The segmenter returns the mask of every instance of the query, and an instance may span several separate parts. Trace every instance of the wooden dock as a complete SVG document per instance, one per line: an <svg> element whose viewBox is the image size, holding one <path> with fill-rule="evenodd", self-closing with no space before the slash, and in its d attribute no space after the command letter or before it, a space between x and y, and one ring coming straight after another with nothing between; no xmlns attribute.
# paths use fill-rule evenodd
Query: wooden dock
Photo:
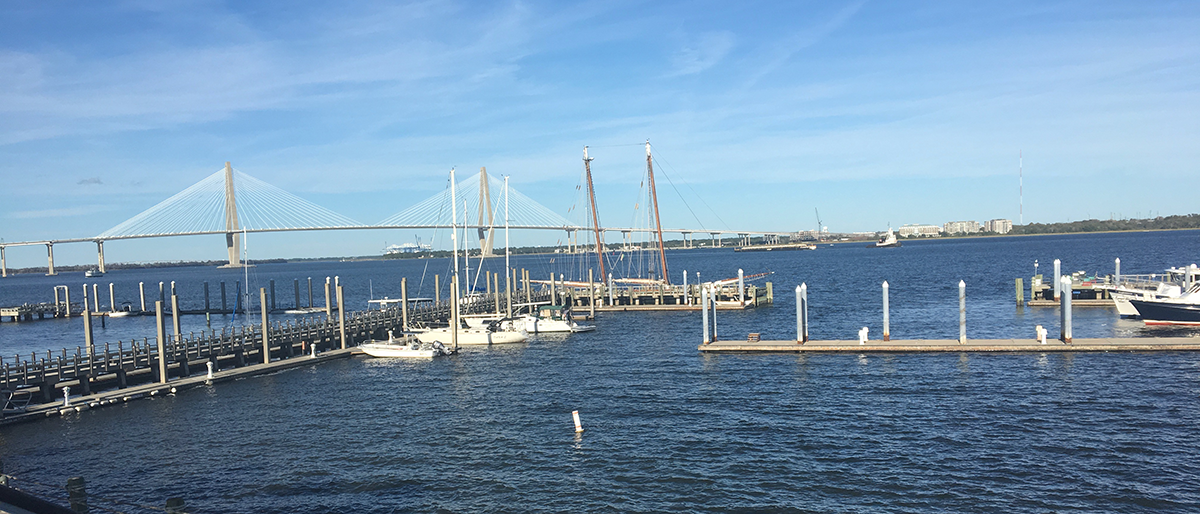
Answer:
<svg viewBox="0 0 1200 514"><path fill-rule="evenodd" d="M1074 338L1070 344L1056 339L1049 339L1043 344L1034 339L969 339L962 343L957 340L869 340L862 344L855 340L811 340L802 344L795 341L757 341L741 340L719 341L708 344L702 344L697 348L704 353L923 353L946 352L1108 352L1183 351L1200 351L1200 338L1194 337L1163 338L1158 337L1141 338Z"/></svg>
<svg viewBox="0 0 1200 514"><path fill-rule="evenodd" d="M262 363L214 372L211 379L205 374L184 377L164 383L156 382L103 392L94 393L71 398L69 407L61 400L28 405L19 413L4 416L0 421L0 425L5 425L49 417L67 415L95 408L123 403L141 399L172 394L182 390L252 376L267 374L302 366L312 365L361 353L355 346L347 349L335 349L321 353L314 357L307 355L295 358L285 358L273 361L268 364Z"/></svg>

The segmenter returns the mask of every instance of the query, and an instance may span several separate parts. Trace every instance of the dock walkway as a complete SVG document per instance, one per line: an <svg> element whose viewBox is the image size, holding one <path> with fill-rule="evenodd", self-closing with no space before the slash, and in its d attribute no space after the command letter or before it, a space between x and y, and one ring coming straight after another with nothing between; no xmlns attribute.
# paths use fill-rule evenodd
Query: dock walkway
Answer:
<svg viewBox="0 0 1200 514"><path fill-rule="evenodd" d="M1034 339L968 339L964 344L957 340L870 340L862 344L855 340L811 340L802 344L794 340L784 341L719 341L708 344L702 344L697 348L704 353L916 353L939 352L1101 352L1166 351L1200 351L1200 338L1190 337L1167 338L1155 337L1151 338L1075 338L1069 344L1056 339L1048 339L1043 344Z"/></svg>

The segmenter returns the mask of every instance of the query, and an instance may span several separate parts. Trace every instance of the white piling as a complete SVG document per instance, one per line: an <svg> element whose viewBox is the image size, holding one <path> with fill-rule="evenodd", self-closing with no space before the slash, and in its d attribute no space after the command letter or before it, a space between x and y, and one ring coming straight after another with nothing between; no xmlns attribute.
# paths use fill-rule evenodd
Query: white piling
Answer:
<svg viewBox="0 0 1200 514"><path fill-rule="evenodd" d="M688 283L687 281L688 277L687 270L683 270L683 289L684 301L685 305L690 305L691 303L690 295L688 293Z"/></svg>
<svg viewBox="0 0 1200 514"><path fill-rule="evenodd" d="M797 342L802 344L804 341L803 310L802 286L796 286L795 290L796 300L796 326L797 332L796 338Z"/></svg>
<svg viewBox="0 0 1200 514"><path fill-rule="evenodd" d="M1071 280L1070 276L1063 276L1061 282L1065 288L1064 293L1061 298L1060 307L1061 324L1060 339L1065 343L1071 343L1072 337L1072 319L1071 304L1072 294L1070 290Z"/></svg>
<svg viewBox="0 0 1200 514"><path fill-rule="evenodd" d="M807 343L809 340L809 317L808 310L809 300L807 292L807 287L806 283L802 283L800 287L801 289L801 297L803 305L801 312L802 316L803 335L802 342Z"/></svg>
<svg viewBox="0 0 1200 514"><path fill-rule="evenodd" d="M584 430L581 425L581 422L579 414L577 410L572 411L573 420L575 425L575 433L582 433Z"/></svg>
<svg viewBox="0 0 1200 514"><path fill-rule="evenodd" d="M206 364L207 369L207 373L206 378L208 381L212 381L214 377L213 373L214 371L214 365L212 361L208 361Z"/></svg>
<svg viewBox="0 0 1200 514"><path fill-rule="evenodd" d="M1121 262L1120 258L1115 258L1115 268L1114 283L1119 285L1121 280Z"/></svg>
<svg viewBox="0 0 1200 514"><path fill-rule="evenodd" d="M702 299L701 297L703 332L703 343L708 344L711 342L709 330L708 300L709 302L708 291L706 288L701 287L701 291Z"/></svg>
<svg viewBox="0 0 1200 514"><path fill-rule="evenodd" d="M960 280L959 287L959 340L960 344L965 344L967 339L966 332L965 287L965 281Z"/></svg>
<svg viewBox="0 0 1200 514"><path fill-rule="evenodd" d="M744 307L745 303L745 295L744 274L743 269L739 268L738 271L738 287L739 301Z"/></svg>
<svg viewBox="0 0 1200 514"><path fill-rule="evenodd" d="M863 345L867 342L869 329L868 327L863 327L858 331L859 341L859 345Z"/></svg>
<svg viewBox="0 0 1200 514"><path fill-rule="evenodd" d="M71 407L70 396L70 387L66 385L63 389L64 398L63 401L63 407Z"/></svg>
<svg viewBox="0 0 1200 514"><path fill-rule="evenodd" d="M1055 259L1053 265L1054 263L1054 299L1059 300L1061 293L1061 262L1059 259Z"/></svg>
<svg viewBox="0 0 1200 514"><path fill-rule="evenodd" d="M889 283L885 280L882 284L883 317L883 341L890 341L889 307Z"/></svg>
<svg viewBox="0 0 1200 514"><path fill-rule="evenodd" d="M1048 331L1041 325L1037 325L1035 329L1036 339L1039 344L1046 344L1046 338Z"/></svg>
<svg viewBox="0 0 1200 514"><path fill-rule="evenodd" d="M146 305L144 287L144 282L139 282L140 310L143 314L146 310Z"/></svg>
<svg viewBox="0 0 1200 514"><path fill-rule="evenodd" d="M608 285L607 283L609 307L610 307L615 305L614 300L613 280L613 276L610 272L608 275Z"/></svg>

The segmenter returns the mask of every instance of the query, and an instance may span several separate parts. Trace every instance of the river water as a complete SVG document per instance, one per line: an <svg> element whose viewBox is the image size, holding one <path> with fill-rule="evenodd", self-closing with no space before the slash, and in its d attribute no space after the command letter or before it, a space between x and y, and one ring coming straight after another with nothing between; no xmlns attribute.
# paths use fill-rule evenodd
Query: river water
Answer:
<svg viewBox="0 0 1200 514"><path fill-rule="evenodd" d="M468 349L456 357L420 362L354 358L16 426L0 430L0 457L18 484L53 498L64 494L36 484L64 484L68 476L85 476L91 495L145 506L181 495L194 512L689 511L873 512L978 511L995 512L1200 510L1200 356L1192 353L793 355L700 355L698 313L615 313L599 316L595 333L533 338L528 344ZM1109 274L1118 256L1124 273L1150 273L1193 262L1200 251L1200 231L909 241L900 249L868 249L858 245L823 246L816 251L736 254L726 248L668 252L675 283L685 270L706 280L771 270L776 305L737 313L719 313L722 338L743 338L748 331L779 339L794 338L794 287L803 281L810 286L812 337L853 340L862 325L876 338L881 330L880 281L891 284L891 331L894 338L957 338L957 281L967 282L968 337L1031 337L1038 323L1057 333L1057 309L1016 308L1012 279L1052 270L1052 260L1062 258L1064 270ZM409 277L414 294L432 295L432 274L446 272L447 260L265 264L248 272L253 291L275 279L278 307L294 303L292 279L314 279L315 304L323 305L323 277L336 275L345 286L349 308L364 308L367 298L399 295L399 277ZM157 297L158 282L175 280L186 307L202 306L201 282L233 284L243 273L201 267L114 272L102 279L102 305L107 305L107 282L114 282L118 301L136 302L139 280ZM83 324L77 319L0 325L0 356L80 345ZM1077 308L1075 337L1197 336L1196 330L1146 327L1106 308ZM47 300L58 283L81 293L82 274L16 277L0 280L0 304ZM95 331L100 342L153 336L153 318L123 318ZM526 256L512 259L538 277L572 268L567 256ZM228 326L229 316L185 316L184 331ZM574 434L570 411L579 409L586 432ZM139 511L134 505L96 502L123 512ZM500 272L504 262L495 258L484 269Z"/></svg>

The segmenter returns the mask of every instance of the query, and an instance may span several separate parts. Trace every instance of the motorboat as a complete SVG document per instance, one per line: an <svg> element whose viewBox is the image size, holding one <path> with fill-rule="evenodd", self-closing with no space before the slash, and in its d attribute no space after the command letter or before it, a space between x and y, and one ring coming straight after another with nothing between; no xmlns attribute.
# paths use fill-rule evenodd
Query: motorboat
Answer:
<svg viewBox="0 0 1200 514"><path fill-rule="evenodd" d="M889 228L884 236L875 243L867 245L867 247L880 248L899 247L903 245L898 240L893 230Z"/></svg>
<svg viewBox="0 0 1200 514"><path fill-rule="evenodd" d="M85 271L85 277L91 278L104 276L105 273L101 271L97 268L93 268Z"/></svg>
<svg viewBox="0 0 1200 514"><path fill-rule="evenodd" d="M525 331L529 333L573 332L585 332L595 330L595 325L580 325L573 321L570 309L562 306L555 306L545 305L538 308L535 314L530 314L523 317Z"/></svg>
<svg viewBox="0 0 1200 514"><path fill-rule="evenodd" d="M457 343L461 346L523 343L528 340L528 335L525 330L520 330L511 323L493 323L486 327L471 327L464 323L457 331ZM412 331L421 342L443 341L447 342L452 341L451 327L416 329Z"/></svg>
<svg viewBox="0 0 1200 514"><path fill-rule="evenodd" d="M1177 298L1148 300L1142 299L1131 299L1130 302L1137 310L1146 325L1200 325L1200 293L1194 290Z"/></svg>
<svg viewBox="0 0 1200 514"><path fill-rule="evenodd" d="M431 358L439 356L451 355L455 352L448 348L440 341L435 341L428 343L420 341L417 337L406 335L397 340L390 330L386 341L372 341L358 346L362 351L371 357L382 358Z"/></svg>
<svg viewBox="0 0 1200 514"><path fill-rule="evenodd" d="M1184 290L1178 285L1165 282L1160 282L1152 289L1135 287L1131 285L1123 285L1109 286L1104 288L1113 300L1118 312L1121 317L1140 317L1140 312L1132 305L1131 300L1162 300L1181 297Z"/></svg>

